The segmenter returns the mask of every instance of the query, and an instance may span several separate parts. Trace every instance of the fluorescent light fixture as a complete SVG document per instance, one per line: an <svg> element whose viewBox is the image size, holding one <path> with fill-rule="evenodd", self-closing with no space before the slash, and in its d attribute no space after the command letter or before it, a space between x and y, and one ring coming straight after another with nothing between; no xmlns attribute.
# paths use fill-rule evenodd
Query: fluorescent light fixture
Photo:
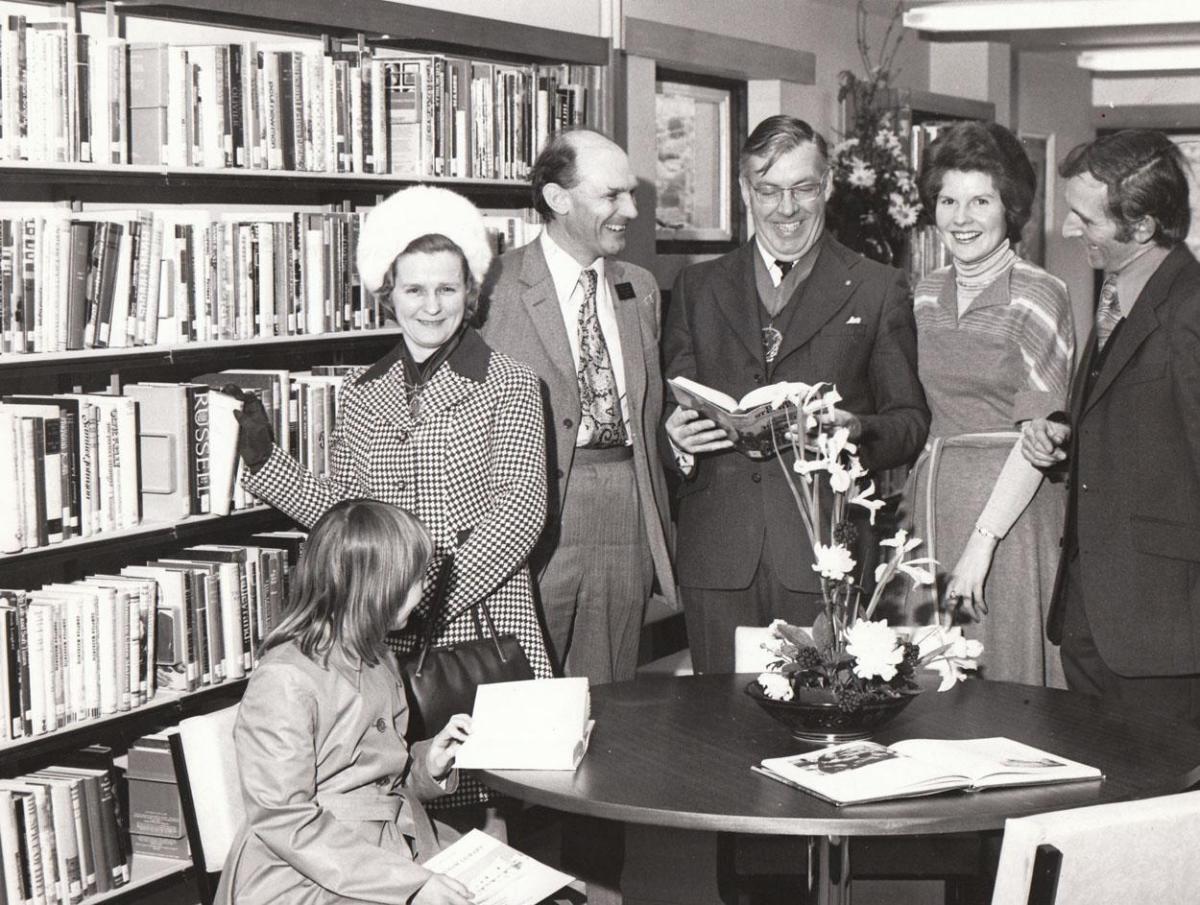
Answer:
<svg viewBox="0 0 1200 905"><path fill-rule="evenodd" d="M1077 57L1077 63L1080 68L1100 72L1147 72L1169 70L1187 70L1200 71L1200 44L1099 49L1080 52Z"/></svg>
<svg viewBox="0 0 1200 905"><path fill-rule="evenodd" d="M912 8L903 17L904 27L925 32L991 32L1003 30L1018 31L1117 27L1128 26L1193 24L1200 22L1200 5L1190 0L983 0L976 2L953 1Z"/></svg>

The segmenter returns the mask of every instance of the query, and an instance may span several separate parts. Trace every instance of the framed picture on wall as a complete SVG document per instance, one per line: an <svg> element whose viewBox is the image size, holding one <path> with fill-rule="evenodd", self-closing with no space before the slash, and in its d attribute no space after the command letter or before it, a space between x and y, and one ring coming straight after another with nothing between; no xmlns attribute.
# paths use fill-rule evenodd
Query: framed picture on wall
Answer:
<svg viewBox="0 0 1200 905"><path fill-rule="evenodd" d="M1055 229L1054 218L1054 196L1056 171L1055 136L1031 133L1020 133L1018 137L1022 144L1037 176L1037 185L1029 221L1024 227L1018 251L1024 258L1041 267L1046 267L1046 235Z"/></svg>
<svg viewBox="0 0 1200 905"><path fill-rule="evenodd" d="M657 250L661 253L722 252L736 247L741 237L741 206L734 187L737 148L744 129L741 95L745 86L730 80L660 70L656 84L656 228Z"/></svg>

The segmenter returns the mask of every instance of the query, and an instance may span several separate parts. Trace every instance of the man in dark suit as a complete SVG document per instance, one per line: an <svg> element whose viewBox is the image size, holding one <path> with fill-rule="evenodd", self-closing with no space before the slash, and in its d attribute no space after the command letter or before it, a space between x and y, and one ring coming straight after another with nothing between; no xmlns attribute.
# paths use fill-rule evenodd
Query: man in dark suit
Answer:
<svg viewBox="0 0 1200 905"><path fill-rule="evenodd" d="M1105 273L1095 324L1071 389L1069 415L1024 424L1022 447L1027 459L1039 468L1067 462L1069 489L1062 552L1048 623L1048 638L1060 644L1068 687L1141 706L1163 709L1200 725L1200 266L1183 243L1190 221L1185 163L1177 147L1163 133L1127 130L1075 148L1061 164L1068 207L1062 234L1083 241L1091 266Z"/></svg>
<svg viewBox="0 0 1200 905"><path fill-rule="evenodd" d="M662 412L663 388L659 360L660 294L650 272L612 257L624 248L626 224L638 215L632 192L637 184L625 152L599 133L576 129L553 138L535 161L532 176L534 203L547 225L538 240L502 256L485 291L489 303L481 332L492 347L528 364L541 379L547 424L549 481L548 526L531 559L553 654L565 675L586 676L596 683L633 678L643 615L655 575L667 604L675 606L675 585L670 558L669 505L657 434Z"/></svg>
<svg viewBox="0 0 1200 905"><path fill-rule="evenodd" d="M902 273L851 252L825 232L825 207L832 191L826 143L807 123L787 115L764 119L748 138L740 158L740 190L754 221L755 235L746 245L720 258L684 268L674 286L664 337L665 375L687 377L738 398L758 386L783 381L834 383L844 401L831 420L848 428L866 468L884 469L913 460L925 439L930 417L917 376L914 317ZM694 666L701 671L729 671L733 665L733 631L738 624L765 625L775 617L810 625L821 609L818 574L812 569L813 553L779 462L752 459L732 450L725 432L690 409L677 408L665 422L675 461L685 478L679 495L677 569ZM791 467L790 451L781 464Z"/></svg>

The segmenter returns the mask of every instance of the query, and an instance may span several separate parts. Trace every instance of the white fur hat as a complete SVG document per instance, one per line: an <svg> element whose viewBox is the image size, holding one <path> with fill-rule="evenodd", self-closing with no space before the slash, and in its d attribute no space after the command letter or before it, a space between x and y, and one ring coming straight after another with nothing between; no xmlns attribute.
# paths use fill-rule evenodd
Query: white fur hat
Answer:
<svg viewBox="0 0 1200 905"><path fill-rule="evenodd" d="M457 244L464 254L470 272L477 284L481 284L492 259L492 252L481 213L468 199L450 190L431 186L419 185L395 192L369 212L359 236L357 250L357 266L364 289L372 294L379 290L395 260L413 240L429 234L441 234Z"/></svg>

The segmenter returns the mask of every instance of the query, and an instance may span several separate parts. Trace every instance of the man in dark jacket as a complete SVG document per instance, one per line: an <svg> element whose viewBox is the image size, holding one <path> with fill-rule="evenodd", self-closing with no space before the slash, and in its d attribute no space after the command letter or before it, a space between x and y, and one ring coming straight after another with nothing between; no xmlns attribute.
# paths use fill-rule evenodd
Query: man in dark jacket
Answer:
<svg viewBox="0 0 1200 905"><path fill-rule="evenodd" d="M1068 207L1062 234L1082 240L1091 265L1106 274L1094 325L1071 389L1070 412L1057 420L1033 420L1024 425L1023 452L1031 463L1044 468L1066 461L1069 474L1068 509L1060 562L1048 625L1048 638L1060 644L1068 687L1144 707L1163 709L1200 725L1200 266L1183 243L1190 221L1185 164L1177 147L1163 133L1127 130L1075 148L1061 164Z"/></svg>
<svg viewBox="0 0 1200 905"><path fill-rule="evenodd" d="M788 115L764 119L748 138L740 158L740 190L754 220L755 236L744 246L718 259L686 267L675 282L664 333L665 376L684 376L738 398L758 386L784 381L834 383L843 400L832 421L848 428L867 469L884 469L913 460L925 440L930 417L917 376L915 324L903 274L848 250L825 232L825 207L832 190L826 142L806 123ZM751 458L733 450L725 432L690 409L676 408L664 423L674 448L673 462L685 477L680 494L676 565L694 665L700 671L729 671L733 665L733 631L738 624L765 625L775 618L810 625L821 608L819 583L808 538L778 462Z"/></svg>

